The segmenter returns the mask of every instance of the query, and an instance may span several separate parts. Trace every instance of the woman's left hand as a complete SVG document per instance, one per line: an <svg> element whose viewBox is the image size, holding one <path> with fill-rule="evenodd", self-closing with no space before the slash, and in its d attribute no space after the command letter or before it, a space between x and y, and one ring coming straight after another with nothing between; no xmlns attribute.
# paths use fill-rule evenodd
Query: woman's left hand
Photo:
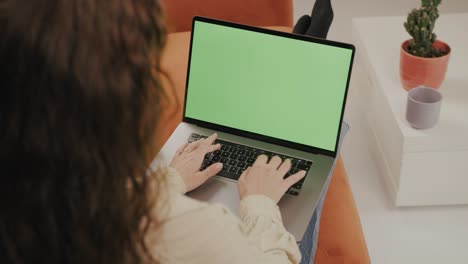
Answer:
<svg viewBox="0 0 468 264"><path fill-rule="evenodd" d="M208 167L204 171L199 171L206 154L220 149L222 145L218 144L213 145L213 143L217 137L216 133L207 138L185 144L178 149L169 166L177 170L183 179L186 186L186 193L198 187L210 178L216 175L223 167L222 163L215 163Z"/></svg>

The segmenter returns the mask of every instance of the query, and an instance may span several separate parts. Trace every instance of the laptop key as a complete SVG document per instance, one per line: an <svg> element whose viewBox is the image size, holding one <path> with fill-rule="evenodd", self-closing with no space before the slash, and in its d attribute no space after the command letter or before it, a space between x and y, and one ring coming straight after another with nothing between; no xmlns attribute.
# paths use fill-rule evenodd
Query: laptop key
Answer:
<svg viewBox="0 0 468 264"><path fill-rule="evenodd" d="M254 158L248 158L247 161L247 163L252 164L256 161L255 160Z"/></svg>
<svg viewBox="0 0 468 264"><path fill-rule="evenodd" d="M237 160L241 162L245 162L247 159L247 157L245 156L239 156Z"/></svg>
<svg viewBox="0 0 468 264"><path fill-rule="evenodd" d="M243 155L247 152L246 151L245 149L239 149L237 152L237 154L242 155Z"/></svg>
<svg viewBox="0 0 468 264"><path fill-rule="evenodd" d="M190 138L196 141L200 136L201 135L197 134L193 133L194 134L191 134Z"/></svg>
<svg viewBox="0 0 468 264"><path fill-rule="evenodd" d="M236 166L237 162L236 160L232 159L230 161L229 159L228 165L232 166Z"/></svg>
<svg viewBox="0 0 468 264"><path fill-rule="evenodd" d="M222 151L225 151L230 147L226 145L222 145L221 148Z"/></svg>
<svg viewBox="0 0 468 264"><path fill-rule="evenodd" d="M288 193L289 194L296 196L298 196L299 193L295 191L291 190L289 190Z"/></svg>
<svg viewBox="0 0 468 264"><path fill-rule="evenodd" d="M238 157L238 155L236 154L232 154L228 157L231 159L237 159Z"/></svg>
<svg viewBox="0 0 468 264"><path fill-rule="evenodd" d="M297 169L302 170L308 171L310 167L304 164L301 163L297 165Z"/></svg>
<svg viewBox="0 0 468 264"><path fill-rule="evenodd" d="M223 163L223 164L228 162L229 160L229 159L225 157L221 157L220 162Z"/></svg>
<svg viewBox="0 0 468 264"><path fill-rule="evenodd" d="M246 164L247 163L242 162L238 162L238 164L236 166L240 168L245 168Z"/></svg>
<svg viewBox="0 0 468 264"><path fill-rule="evenodd" d="M233 173L237 173L238 169L238 168L234 166L231 166L230 170L229 168L229 172Z"/></svg>

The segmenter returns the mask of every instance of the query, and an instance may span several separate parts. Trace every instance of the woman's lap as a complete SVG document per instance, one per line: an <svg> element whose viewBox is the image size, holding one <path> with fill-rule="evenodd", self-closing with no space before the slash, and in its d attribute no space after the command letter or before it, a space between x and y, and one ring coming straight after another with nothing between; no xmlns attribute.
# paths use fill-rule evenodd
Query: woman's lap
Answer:
<svg viewBox="0 0 468 264"><path fill-rule="evenodd" d="M335 163L332 168L321 194L320 199L307 228L302 241L299 244L299 248L301 252L302 256L301 264L313 264L315 254L317 246L319 229L321 216L324 202L326 194L328 190L336 163L335 159ZM339 147L350 128L346 122L343 122L340 136Z"/></svg>
<svg viewBox="0 0 468 264"><path fill-rule="evenodd" d="M330 181L332 174L328 178L324 188L322 192L317 206L312 216L302 240L299 244L299 248L301 252L302 257L301 264L313 264L313 262L317 246L319 229L320 225L320 220L324 202L326 193L327 193Z"/></svg>

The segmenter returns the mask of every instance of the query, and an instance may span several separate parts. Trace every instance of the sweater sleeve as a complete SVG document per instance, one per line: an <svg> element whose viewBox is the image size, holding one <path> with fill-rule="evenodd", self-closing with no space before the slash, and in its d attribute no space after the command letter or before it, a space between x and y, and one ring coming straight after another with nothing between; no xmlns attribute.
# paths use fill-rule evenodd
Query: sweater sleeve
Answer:
<svg viewBox="0 0 468 264"><path fill-rule="evenodd" d="M243 199L240 204L241 232L258 247L263 252L274 255L279 255L286 254L291 263L300 263L300 253L293 235L288 232L283 225L280 212L278 206L269 198L263 195L252 195Z"/></svg>
<svg viewBox="0 0 468 264"><path fill-rule="evenodd" d="M248 197L241 201L240 208L240 218L231 213L226 207L219 205L213 205L197 201L179 194L173 201L172 205L174 214L166 220L157 236L158 244L156 258L164 263L188 263L197 264L224 263L243 264L248 263L263 264L278 264L289 263L296 264L300 262L300 253L294 237L286 231L282 223L279 210L275 203L266 196L254 195Z"/></svg>
<svg viewBox="0 0 468 264"><path fill-rule="evenodd" d="M180 194L184 194L186 191L186 186L184 181L180 175L177 171L177 170L171 167L167 167L167 171L166 178L168 185L167 187L173 191Z"/></svg>

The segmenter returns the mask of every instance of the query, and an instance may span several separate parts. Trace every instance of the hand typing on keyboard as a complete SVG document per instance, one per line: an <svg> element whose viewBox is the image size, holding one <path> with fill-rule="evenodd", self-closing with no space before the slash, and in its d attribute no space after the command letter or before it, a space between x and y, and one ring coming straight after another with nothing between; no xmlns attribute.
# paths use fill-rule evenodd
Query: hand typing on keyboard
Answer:
<svg viewBox="0 0 468 264"><path fill-rule="evenodd" d="M177 170L183 179L186 186L186 192L190 191L198 187L211 177L217 174L223 168L223 164L219 162L218 163L214 163L202 170L200 168L206 155L221 148L220 144L213 144L217 137L217 134L213 134L208 138L185 144L179 148L169 166Z"/></svg>
<svg viewBox="0 0 468 264"><path fill-rule="evenodd" d="M256 194L262 194L270 197L273 201L278 202L285 192L291 195L299 195L305 176L310 169L312 161L289 156L226 141L222 140L217 140L217 133L208 137L194 133L188 138L189 143L185 144L179 148L169 166L174 168L181 174L186 186L186 192L190 191L198 187L211 177L216 175L233 180L238 180L240 197L241 199L249 195ZM243 177L242 181L239 177Z"/></svg>
<svg viewBox="0 0 468 264"><path fill-rule="evenodd" d="M312 161L279 153L275 153L267 150L245 145L223 140L216 139L215 143L221 143L221 149L217 150L212 153L206 155L202 164L201 171L213 164L219 162L223 163L223 167L221 171L217 173L217 176L237 181L241 175L247 168L252 166L258 157L263 154L270 158L277 156L284 160L291 160L291 165L290 170L286 173L285 178L289 177L301 170L309 171L313 163ZM286 192L290 195L297 196L301 191L305 178L302 178L301 180L290 187ZM206 136L192 133L188 139L189 142L207 138Z"/></svg>
<svg viewBox="0 0 468 264"><path fill-rule="evenodd" d="M238 187L240 199L242 199L248 196L257 194L264 195L272 199L277 204L281 198L289 188L306 176L306 171L300 170L285 179L285 176L291 168L291 162L288 158L284 161L279 157L274 155L268 163L268 157L265 155L260 155L256 160L252 166L247 168L241 175L238 181Z"/></svg>

